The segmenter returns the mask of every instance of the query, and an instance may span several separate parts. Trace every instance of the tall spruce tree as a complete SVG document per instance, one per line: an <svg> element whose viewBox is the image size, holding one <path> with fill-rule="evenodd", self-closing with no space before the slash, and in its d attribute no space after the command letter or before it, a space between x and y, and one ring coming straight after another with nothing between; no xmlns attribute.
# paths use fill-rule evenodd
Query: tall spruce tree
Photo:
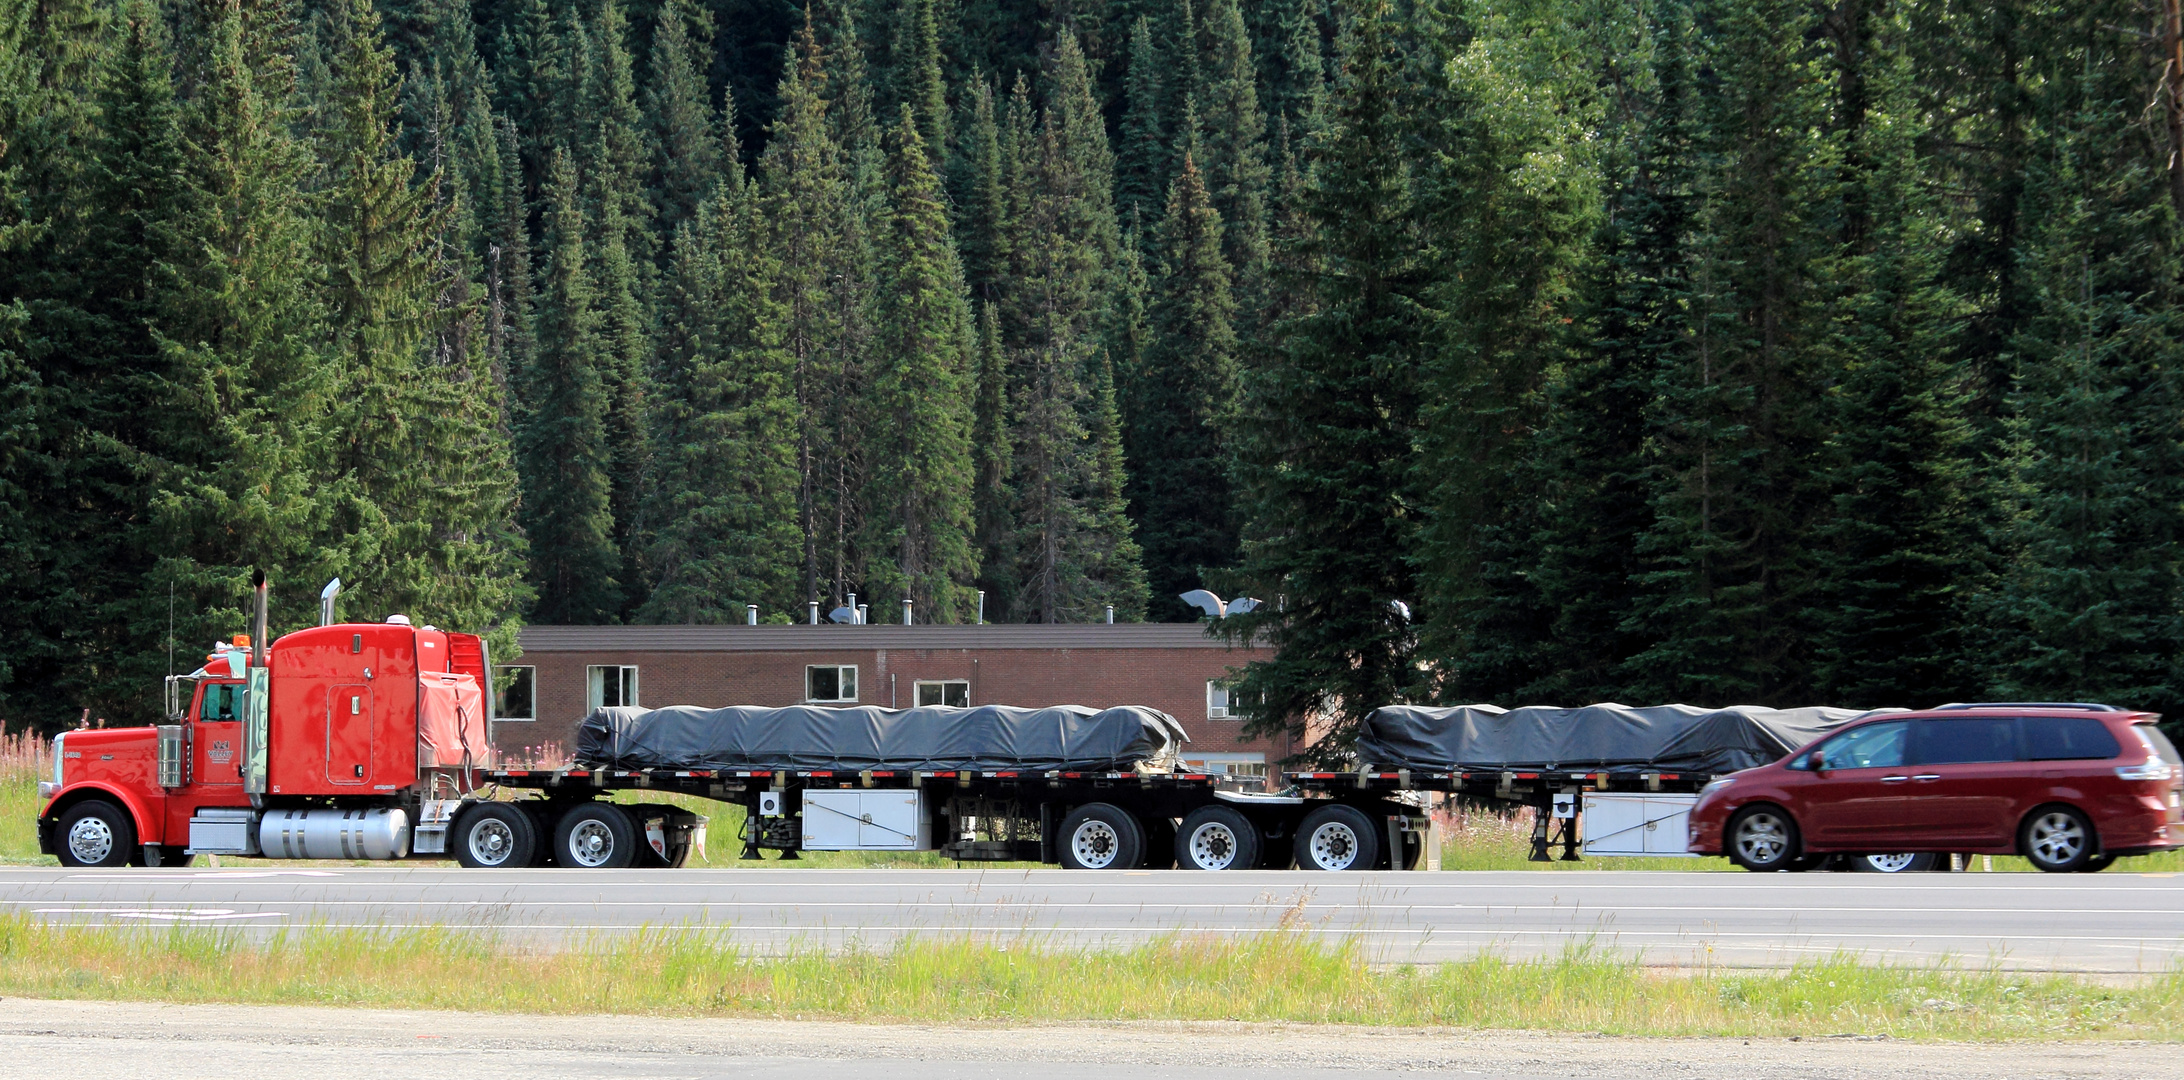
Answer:
<svg viewBox="0 0 2184 1080"><path fill-rule="evenodd" d="M2008 536L2012 561L1991 608L1994 689L2007 693L2121 702L2174 712L2184 624L2179 615L2179 476L2176 292L2180 269L2176 214L2164 183L2167 147L2135 118L2156 66L2140 66L2122 5L2094 4L2063 15L2043 66L2024 201L2028 226L2021 257L2031 313L2010 343L2018 373L2010 429L2015 512Z"/></svg>
<svg viewBox="0 0 2184 1080"><path fill-rule="evenodd" d="M1829 379L1818 350L1830 321L1825 271L1832 251L1824 217L1804 211L1829 199L1838 143L1827 119L1814 9L1774 0L1715 0L1697 7L1703 39L1696 138L1708 163L1698 182L1707 199L1691 243L1690 339L1659 374L1649 436L1658 450L1654 490L1655 521L1638 543L1645 562L1633 620L1649 644L1626 665L1631 692L1648 698L1720 702L1795 700L1811 693L1801 620L1812 581L1811 532L1828 504L1815 468L1826 434L1822 392Z"/></svg>
<svg viewBox="0 0 2184 1080"><path fill-rule="evenodd" d="M877 347L868 384L866 452L879 465L870 471L863 503L867 510L868 587L877 602L913 601L915 616L931 622L962 622L976 603L969 585L978 570L971 497L972 355L976 342L937 177L927 160L915 110L906 103L893 135L889 166L890 207L877 241L880 268Z"/></svg>
<svg viewBox="0 0 2184 1080"><path fill-rule="evenodd" d="M1223 220L1223 253L1234 275L1246 323L1256 325L1267 269L1267 199L1272 175L1267 163L1266 116L1260 104L1250 40L1237 0L1207 0L1201 28L1202 84L1192 96L1202 131L1203 169L1211 203Z"/></svg>
<svg viewBox="0 0 2184 1080"><path fill-rule="evenodd" d="M1328 725L1318 751L1332 755L1348 744L1365 712L1416 694L1415 629L1395 605L1418 600L1413 558L1421 500L1415 458L1423 345L1431 318L1399 111L1402 67L1394 12L1384 0L1362 0L1347 7L1340 74L1330 98L1326 140L1315 147L1307 208L1316 226L1305 253L1316 310L1277 327L1279 350L1263 369L1247 373L1238 435L1241 500L1252 522L1234 584L1263 601L1255 611L1220 620L1223 636L1272 645L1276 657L1246 665L1235 688L1251 735L1302 737L1309 719Z"/></svg>
<svg viewBox="0 0 2184 1080"><path fill-rule="evenodd" d="M1540 395L1549 376L1575 358L1577 295L1589 263L1588 241L1598 225L1599 179L1589 146L1597 118L1587 106L1590 79L1568 37L1557 34L1559 5L1545 4L1511 13L1481 14L1469 28L1469 40L1448 65L1446 91L1427 97L1426 112L1436 118L1436 167L1419 170L1419 199L1435 236L1439 342L1425 369L1420 489L1430 501L1419 550L1421 596L1429 622L1425 643L1455 698L1474 692L1465 661L1476 645L1498 652L1499 644L1480 641L1481 615L1500 614L1527 589L1520 567L1503 560L1523 558L1538 523L1537 480L1524 467L1540 417ZM1566 459L1566 466L1587 470L1593 463ZM1480 657L1490 667L1507 661Z"/></svg>
<svg viewBox="0 0 2184 1080"><path fill-rule="evenodd" d="M520 405L516 445L524 489L522 523L530 544L530 576L537 594L531 620L551 624L598 624L612 621L623 608L622 559L614 544L611 496L614 455L609 443L608 404L601 367L607 363L586 247L587 230L575 166L565 150L551 158L545 195L546 225L535 360L521 372L516 388Z"/></svg>
<svg viewBox="0 0 2184 1080"><path fill-rule="evenodd" d="M1151 309L1150 344L1131 396L1131 482L1148 580L1158 615L1173 621L1188 620L1191 611L1176 596L1202 586L1205 570L1228 568L1236 555L1237 529L1229 470L1239 371L1229 268L1221 250L1223 229L1193 155L1186 153L1171 189L1158 245L1163 259Z"/></svg>
<svg viewBox="0 0 2184 1080"><path fill-rule="evenodd" d="M1971 699L1980 693L1964 632L1974 615L1969 600L1987 581L1990 565L1968 490L1974 432L1961 370L1948 355L1964 306L1942 283L1948 221L1923 178L1916 145L1928 132L1915 103L1906 39L1900 21L1875 10L1845 24L1837 38L1832 109L1844 137L1839 202L1840 251L1834 274L1845 312L1834 341L1820 347L1839 377L1821 478L1834 505L1816 534L1814 610L1808 619L1815 691L1830 704L1865 708Z"/></svg>
<svg viewBox="0 0 2184 1080"><path fill-rule="evenodd" d="M649 55L650 81L645 90L653 165L646 191L652 202L654 219L661 236L673 237L721 182L723 133L711 106L706 74L713 62L710 20L703 9L679 0L662 6Z"/></svg>
<svg viewBox="0 0 2184 1080"><path fill-rule="evenodd" d="M758 212L757 191L743 180L740 166L731 162L720 189L677 235L665 299L657 442L660 452L659 531L649 558L659 577L641 613L646 621L706 623L741 622L746 604L757 604L771 620L789 617L799 600L798 565L796 415L793 360L782 344L783 322L773 280L778 268Z"/></svg>
<svg viewBox="0 0 2184 1080"><path fill-rule="evenodd" d="M164 552L152 580L177 587L186 640L238 626L253 567L283 582L322 582L335 560L318 545L327 534L327 507L315 498L329 464L325 422L338 371L318 349L324 320L304 187L313 166L310 150L292 136L293 71L284 42L294 28L278 6L214 2L203 13L208 49L184 129L193 214L180 229L193 243L178 269L174 316L159 331L169 362L152 421L169 453L157 476L145 542ZM277 592L277 620L288 621L307 609L308 588Z"/></svg>

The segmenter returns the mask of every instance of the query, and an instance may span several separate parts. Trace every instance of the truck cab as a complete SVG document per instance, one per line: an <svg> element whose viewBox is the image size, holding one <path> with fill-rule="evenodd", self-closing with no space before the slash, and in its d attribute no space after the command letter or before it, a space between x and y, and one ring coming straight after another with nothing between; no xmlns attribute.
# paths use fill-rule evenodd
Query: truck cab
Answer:
<svg viewBox="0 0 2184 1080"><path fill-rule="evenodd" d="M175 865L201 853L303 857L402 857L417 851L418 824L443 826L450 807L472 791L472 773L491 766L489 659L479 637L410 625L398 615L387 622L320 626L285 635L264 651L264 670L252 671L248 638L217 645L197 671L169 679L166 724L67 732L55 738L54 776L41 784L40 850L74 866ZM264 686L254 717L251 686Z"/></svg>

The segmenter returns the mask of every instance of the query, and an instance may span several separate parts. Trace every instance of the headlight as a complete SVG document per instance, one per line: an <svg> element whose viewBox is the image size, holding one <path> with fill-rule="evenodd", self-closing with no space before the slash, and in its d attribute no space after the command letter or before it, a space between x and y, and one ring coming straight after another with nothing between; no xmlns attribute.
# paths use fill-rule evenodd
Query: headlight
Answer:
<svg viewBox="0 0 2184 1080"><path fill-rule="evenodd" d="M1700 794L1704 795L1728 786L1735 782L1735 776L1718 776L1703 787Z"/></svg>
<svg viewBox="0 0 2184 1080"><path fill-rule="evenodd" d="M59 791L59 785L51 781L40 780L38 784L38 800L42 803L51 799Z"/></svg>

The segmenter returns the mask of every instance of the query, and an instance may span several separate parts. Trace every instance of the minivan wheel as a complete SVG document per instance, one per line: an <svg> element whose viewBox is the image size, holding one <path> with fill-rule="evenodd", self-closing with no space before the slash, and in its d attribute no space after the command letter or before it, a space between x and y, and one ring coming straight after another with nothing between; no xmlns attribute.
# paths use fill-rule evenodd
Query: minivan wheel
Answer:
<svg viewBox="0 0 2184 1080"><path fill-rule="evenodd" d="M1775 806L1764 805L1743 809L1731 820L1728 831L1727 853L1734 863L1756 873L1788 870L1798 856L1800 845L1797 827L1787 812Z"/></svg>
<svg viewBox="0 0 2184 1080"><path fill-rule="evenodd" d="M2114 863L2117 857L2113 855L2103 854L2092 858L2079 868L2079 872L2098 872L2104 870Z"/></svg>
<svg viewBox="0 0 2184 1080"><path fill-rule="evenodd" d="M2094 856L2096 841L2094 830L2083 813L2069 806L2051 805L2034 810L2021 825L2019 836L2020 851L2037 869L2048 872L2075 872L2084 867Z"/></svg>
<svg viewBox="0 0 2184 1080"><path fill-rule="evenodd" d="M1924 872L1934 869L1938 856L1932 853L1892 853L1888 854L1870 854L1855 856L1852 860L1853 869L1858 872L1882 873L1886 874Z"/></svg>

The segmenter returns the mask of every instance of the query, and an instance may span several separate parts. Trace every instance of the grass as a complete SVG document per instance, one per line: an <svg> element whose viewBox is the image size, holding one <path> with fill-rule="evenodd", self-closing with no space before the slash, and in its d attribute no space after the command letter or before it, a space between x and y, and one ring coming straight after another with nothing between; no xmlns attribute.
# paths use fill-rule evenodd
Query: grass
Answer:
<svg viewBox="0 0 2184 1080"><path fill-rule="evenodd" d="M1577 949L1550 960L1519 962L1492 956L1436 966L1391 965L1284 930L1233 940L1178 935L1125 950L1055 947L1033 939L927 938L888 947L761 954L740 949L704 928L656 930L549 953L518 950L488 931L440 929L380 932L304 928L255 939L235 930L203 927L63 927L0 915L0 995L71 999L346 1005L546 1014L599 1013L990 1023L1146 1020L1287 1022L1546 1030L1658 1036L1816 1036L1848 1033L1922 1039L2184 1039L2184 975L2170 974L2112 987L2067 977L1871 966L1844 955L1775 974L1732 971L1662 972L1595 950Z"/></svg>

